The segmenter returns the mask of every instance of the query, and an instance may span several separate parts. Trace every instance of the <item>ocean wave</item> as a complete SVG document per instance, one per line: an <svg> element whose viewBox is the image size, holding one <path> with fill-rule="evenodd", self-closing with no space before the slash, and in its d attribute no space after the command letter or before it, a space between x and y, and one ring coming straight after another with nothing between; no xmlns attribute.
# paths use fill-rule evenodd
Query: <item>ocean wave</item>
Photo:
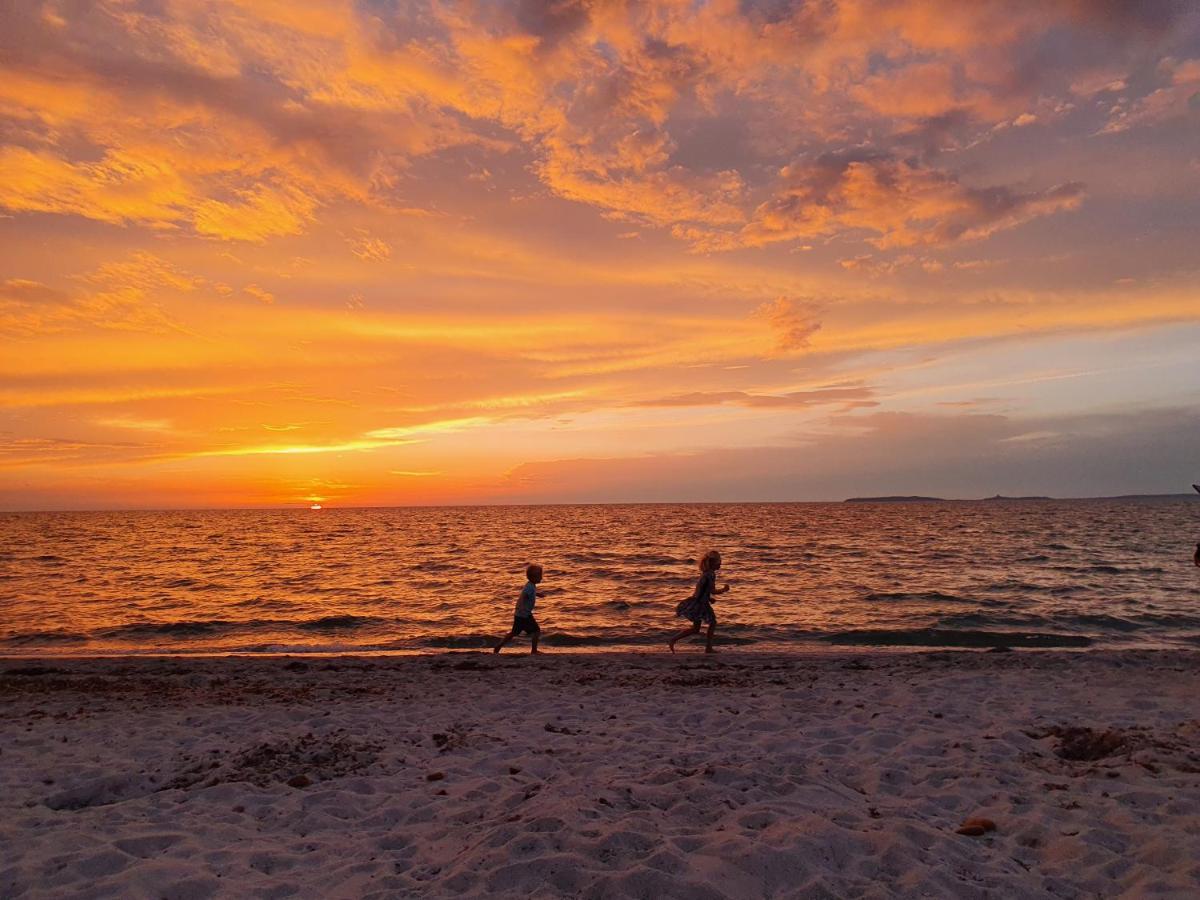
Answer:
<svg viewBox="0 0 1200 900"><path fill-rule="evenodd" d="M233 620L182 620L166 622L133 622L98 630L93 634L97 637L108 639L151 639L161 637L188 637L209 635L238 628L252 628L259 624L255 622L240 622Z"/></svg>
<svg viewBox="0 0 1200 900"><path fill-rule="evenodd" d="M580 635L562 632L548 633L543 637L542 642L549 646L574 647L601 646L612 641L601 635Z"/></svg>
<svg viewBox="0 0 1200 900"><path fill-rule="evenodd" d="M88 643L89 637L85 634L66 631L34 631L32 632L20 632L7 636L0 641L2 644L10 646L72 644Z"/></svg>
<svg viewBox="0 0 1200 900"><path fill-rule="evenodd" d="M925 592L873 592L866 595L863 599L868 602L910 603L914 602L929 603L943 603L972 604L985 603L990 601L978 601L956 595L933 591Z"/></svg>
<svg viewBox="0 0 1200 900"><path fill-rule="evenodd" d="M1150 626L1159 626L1169 628L1193 628L1200 627L1200 616L1180 613L1139 613L1131 617L1137 621Z"/></svg>
<svg viewBox="0 0 1200 900"><path fill-rule="evenodd" d="M1110 564L1094 564L1092 565L1076 566L1062 565L1051 567L1057 570L1084 574L1137 575L1155 575L1162 574L1167 570L1157 566L1118 566Z"/></svg>
<svg viewBox="0 0 1200 900"><path fill-rule="evenodd" d="M386 621L376 617L347 614L322 616L321 618L293 623L297 629L317 631L326 630L353 629L382 624Z"/></svg>
<svg viewBox="0 0 1200 900"><path fill-rule="evenodd" d="M1030 632L1010 632L959 630L927 628L902 630L880 629L864 629L839 632L825 636L823 640L836 645L900 646L988 648L993 647L1050 648L1088 647L1095 643L1092 639L1085 636Z"/></svg>
<svg viewBox="0 0 1200 900"><path fill-rule="evenodd" d="M218 582L208 581L190 578L176 578L164 583L162 587L169 589L184 589L192 591L224 591L229 589L228 586Z"/></svg>
<svg viewBox="0 0 1200 900"><path fill-rule="evenodd" d="M960 614L940 616L932 627L939 629L960 630L1033 629L1051 627L1062 624L1053 618L1033 613L1018 613L996 615L979 612L969 612Z"/></svg>
<svg viewBox="0 0 1200 900"><path fill-rule="evenodd" d="M442 635L430 636L417 640L416 645L430 648L451 649L477 649L494 646L500 636L496 634L466 634L464 635Z"/></svg>
<svg viewBox="0 0 1200 900"><path fill-rule="evenodd" d="M175 638L186 639L238 633L269 631L285 632L290 631L313 632L355 630L385 624L387 620L375 617L349 614L335 614L309 619L219 619L129 622L94 631L89 637L107 640L147 641Z"/></svg>

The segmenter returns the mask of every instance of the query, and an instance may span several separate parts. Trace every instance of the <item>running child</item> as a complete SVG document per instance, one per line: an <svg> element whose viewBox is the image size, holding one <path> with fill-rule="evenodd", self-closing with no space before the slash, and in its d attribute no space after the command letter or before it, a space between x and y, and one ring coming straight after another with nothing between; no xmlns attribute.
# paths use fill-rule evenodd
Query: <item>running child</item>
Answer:
<svg viewBox="0 0 1200 900"><path fill-rule="evenodd" d="M713 595L726 593L729 589L728 583L716 589L716 573L721 568L722 560L719 552L711 550L702 557L699 563L701 574L697 582L692 596L681 602L676 609L676 616L692 621L692 625L673 636L669 642L670 650L675 653L675 642L690 635L698 634L702 624L708 624L705 653L716 653L712 645L714 632L717 622L713 605Z"/></svg>
<svg viewBox="0 0 1200 900"><path fill-rule="evenodd" d="M533 615L536 599L541 595L535 588L543 579L543 567L536 564L529 564L526 569L527 582L522 590L515 607L511 632L503 637L494 648L494 653L499 653L503 646L520 634L529 634L532 639L532 654L539 654L538 646L540 634L540 627Z"/></svg>

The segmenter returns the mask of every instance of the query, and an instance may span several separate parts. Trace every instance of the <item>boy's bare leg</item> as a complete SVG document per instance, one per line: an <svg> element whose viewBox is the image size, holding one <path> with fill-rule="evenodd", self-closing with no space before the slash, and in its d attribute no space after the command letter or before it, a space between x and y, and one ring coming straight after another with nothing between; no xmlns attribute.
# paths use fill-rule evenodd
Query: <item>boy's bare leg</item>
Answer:
<svg viewBox="0 0 1200 900"><path fill-rule="evenodd" d="M500 640L498 644L494 647L493 652L498 654L503 646L505 646L515 636L515 632L511 632Z"/></svg>
<svg viewBox="0 0 1200 900"><path fill-rule="evenodd" d="M700 623L696 623L692 626L684 629L670 639L669 644L671 652L675 653L675 645L677 641L685 637L699 633L700 627Z"/></svg>
<svg viewBox="0 0 1200 900"><path fill-rule="evenodd" d="M538 646L540 635L540 630L534 632L532 635L532 640L531 655L540 653Z"/></svg>
<svg viewBox="0 0 1200 900"><path fill-rule="evenodd" d="M705 653L714 653L716 652L712 645L715 628L715 623L709 625L707 630L706 645Z"/></svg>

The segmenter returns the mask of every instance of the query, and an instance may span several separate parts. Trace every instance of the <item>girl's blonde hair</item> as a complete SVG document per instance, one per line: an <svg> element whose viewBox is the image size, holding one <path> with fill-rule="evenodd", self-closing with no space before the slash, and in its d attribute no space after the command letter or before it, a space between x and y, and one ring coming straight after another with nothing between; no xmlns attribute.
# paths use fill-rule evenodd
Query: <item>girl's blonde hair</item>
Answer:
<svg viewBox="0 0 1200 900"><path fill-rule="evenodd" d="M699 567L702 572L707 572L715 569L714 562L721 561L721 554L715 550L710 550L703 555L699 562Z"/></svg>

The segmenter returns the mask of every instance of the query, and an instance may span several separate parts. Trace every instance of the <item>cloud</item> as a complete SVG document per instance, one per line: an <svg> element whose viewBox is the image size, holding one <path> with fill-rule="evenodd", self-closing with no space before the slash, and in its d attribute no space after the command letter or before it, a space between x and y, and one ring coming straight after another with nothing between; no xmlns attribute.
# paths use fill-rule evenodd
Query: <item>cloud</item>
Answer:
<svg viewBox="0 0 1200 900"><path fill-rule="evenodd" d="M255 284L248 284L243 288L243 292L265 305L273 305L276 299L274 294Z"/></svg>
<svg viewBox="0 0 1200 900"><path fill-rule="evenodd" d="M1041 216L1079 207L1085 193L1080 183L1067 183L1040 190L1020 191L1001 186L978 188L964 185L953 175L906 160L871 154L828 154L810 162L796 162L782 169L772 198L759 206L748 224L737 233L711 232L697 236L700 249L718 250L816 238L856 230L875 235L868 240L879 249L942 245L958 241L978 240Z"/></svg>
<svg viewBox="0 0 1200 900"><path fill-rule="evenodd" d="M556 2L309 5L284 13L283 5L182 0L168 5L81 4L42 16L34 9L9 17L0 101L0 205L15 212L81 216L102 222L257 243L308 232L338 204L402 209L413 164L453 149L482 148L489 165L473 160L472 171L493 171L494 157L518 149L547 191L639 225L663 228L702 250L761 246L798 237L865 233L887 247L982 237L1079 203L1079 187L1070 181L1027 191L1004 183L967 188L956 173L904 155L915 146L924 158L983 139L996 126L1041 114L1034 108L1094 80L1101 69L1131 71L1139 61L1181 43L1189 22L1177 3L1057 0L1043 4L930 0L681 4ZM1170 85L1144 97L1126 97L1108 126L1114 130L1187 109L1186 86ZM364 241L354 251L379 260L382 246Z"/></svg>
<svg viewBox="0 0 1200 900"><path fill-rule="evenodd" d="M802 435L790 446L727 449L608 458L579 458L525 463L510 471L503 494L514 501L534 502L552 497L566 502L714 500L836 500L854 496L917 494L950 497L977 497L1000 493L1011 495L1093 496L1099 493L1177 492L1192 479L1195 441L1200 440L1200 414L1191 409L1158 409L1133 412L1030 418L971 413L961 414L874 413L840 417L837 431Z"/></svg>
<svg viewBox="0 0 1200 900"><path fill-rule="evenodd" d="M1112 107L1108 121L1102 129L1102 133L1118 133L1142 126L1152 126L1175 119L1190 117L1200 120L1200 58L1181 60L1167 58L1159 64L1157 74L1164 84L1151 92L1132 101L1120 100Z"/></svg>
<svg viewBox="0 0 1200 900"><path fill-rule="evenodd" d="M91 441L57 437L29 437L0 432L0 469L10 469L99 460L110 457L144 450L148 445L131 442L113 442Z"/></svg>
<svg viewBox="0 0 1200 900"><path fill-rule="evenodd" d="M753 314L766 320L776 335L776 349L784 354L809 347L811 337L822 327L820 321L816 318L817 308L813 303L800 303L789 297L779 297L774 300L759 306Z"/></svg>
<svg viewBox="0 0 1200 900"><path fill-rule="evenodd" d="M185 229L219 239L257 242L306 230L322 207L341 198L364 202L412 159L439 148L476 140L452 115L429 105L416 93L391 98L385 109L363 110L361 96L346 88L345 59L355 40L354 20L342 17L339 29L324 35L305 27L300 15L276 20L263 10L185 3L159 8L100 3L76 7L56 23L33 13L15 17L4 45L9 88L0 88L0 113L17 139L0 151L6 177L0 188L0 205L14 211L76 215L108 223L143 225L158 229Z"/></svg>
<svg viewBox="0 0 1200 900"><path fill-rule="evenodd" d="M392 254L392 246L382 239L375 237L360 229L353 237L347 238L352 254L362 261L382 262L390 258Z"/></svg>
<svg viewBox="0 0 1200 900"><path fill-rule="evenodd" d="M168 419L163 418L157 419L149 419L132 416L113 416L97 418L95 424L105 427L150 432L171 432L174 428L173 423Z"/></svg>
<svg viewBox="0 0 1200 900"><path fill-rule="evenodd" d="M849 408L877 405L873 398L874 390L864 386L833 387L773 394L738 391L699 391L637 401L631 405L645 407L686 407L732 405L750 408L770 408L803 409L832 404L837 404Z"/></svg>
<svg viewBox="0 0 1200 900"><path fill-rule="evenodd" d="M70 289L57 289L32 280L10 279L0 283L0 333L29 337L94 328L155 333L176 330L180 326L163 306L162 297L191 293L206 284L204 280L152 254L138 251L117 262L106 263L74 279L75 283Z"/></svg>

